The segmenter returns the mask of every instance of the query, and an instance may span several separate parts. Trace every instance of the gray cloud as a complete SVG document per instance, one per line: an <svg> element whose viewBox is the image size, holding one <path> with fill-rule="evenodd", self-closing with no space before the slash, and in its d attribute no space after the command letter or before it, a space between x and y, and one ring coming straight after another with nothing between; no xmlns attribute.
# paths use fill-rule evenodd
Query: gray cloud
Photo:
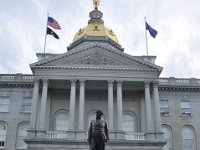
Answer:
<svg viewBox="0 0 200 150"><path fill-rule="evenodd" d="M120 44L125 48L125 52L134 55L146 55L144 29L144 17L146 16L149 23L153 27L158 30L158 36L154 39L148 35L149 53L151 55L156 55L157 59L156 63L165 68L160 76L189 77L193 77L200 78L200 70L198 66L200 63L200 49L200 30L199 26L200 10L197 6L200 6L200 1L196 0L166 0L168 1L152 0L143 1L135 0L125 0L121 1L111 0L107 1L101 0L100 9L104 14L104 18L105 24L108 28L112 28L117 35L119 39ZM29 64L35 62L37 59L35 53L38 52L43 52L44 42L44 38L46 27L47 12L52 16L60 23L62 30L55 32L60 35L60 40L57 40L50 36L47 36L47 44L46 51L53 53L62 53L67 51L67 46L71 43L76 32L81 28L85 27L89 18L88 13L93 9L92 0L86 0L82 1L78 0L50 0L28 0L20 0L16 1L10 0L2 0L0 7L1 12L0 17L1 22L0 31L1 40L0 43L0 73L15 73L19 72L26 73L30 73Z"/></svg>

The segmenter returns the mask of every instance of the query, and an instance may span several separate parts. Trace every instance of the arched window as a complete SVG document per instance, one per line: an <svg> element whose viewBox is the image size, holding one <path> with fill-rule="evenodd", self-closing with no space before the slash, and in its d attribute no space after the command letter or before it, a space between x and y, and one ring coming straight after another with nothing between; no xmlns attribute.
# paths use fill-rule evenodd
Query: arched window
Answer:
<svg viewBox="0 0 200 150"><path fill-rule="evenodd" d="M184 126L182 129L183 146L183 150L196 150L195 145L196 144L195 141L195 133L193 128L189 126Z"/></svg>
<svg viewBox="0 0 200 150"><path fill-rule="evenodd" d="M123 115L123 129L126 133L127 130L127 132L132 131L130 132L135 132L135 120L133 116L127 113Z"/></svg>
<svg viewBox="0 0 200 150"><path fill-rule="evenodd" d="M30 123L26 122L23 122L18 125L17 142L16 147L19 148L26 148L27 146L28 145L24 142L24 138L27 137L27 131L30 127Z"/></svg>
<svg viewBox="0 0 200 150"><path fill-rule="evenodd" d="M125 136L126 140L133 140L137 138L135 137L133 132L135 132L135 120L133 116L127 113L126 113L124 114L123 115L123 129L126 133Z"/></svg>
<svg viewBox="0 0 200 150"><path fill-rule="evenodd" d="M164 139L167 140L167 144L164 146L164 150L173 150L173 144L172 133L171 128L165 125L162 126L162 130L164 133Z"/></svg>
<svg viewBox="0 0 200 150"><path fill-rule="evenodd" d="M67 131L69 127L69 115L66 113L64 112L60 112L62 113L57 114L55 124L55 130L58 131Z"/></svg>
<svg viewBox="0 0 200 150"><path fill-rule="evenodd" d="M6 135L7 127L5 122L0 122L0 148L4 148L5 147L5 143Z"/></svg>

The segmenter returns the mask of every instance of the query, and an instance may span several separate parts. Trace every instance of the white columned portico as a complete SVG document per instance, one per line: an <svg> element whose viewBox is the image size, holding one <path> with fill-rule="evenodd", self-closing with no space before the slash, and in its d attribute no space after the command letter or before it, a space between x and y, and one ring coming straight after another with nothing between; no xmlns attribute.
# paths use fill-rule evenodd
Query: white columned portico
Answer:
<svg viewBox="0 0 200 150"><path fill-rule="evenodd" d="M85 108L85 80L80 80L80 85L79 100L79 129L83 130L84 128L84 127L85 121L84 123L85 117L84 118L85 110L84 112Z"/></svg>
<svg viewBox="0 0 200 150"><path fill-rule="evenodd" d="M161 131L161 125L160 110L159 99L158 86L158 82L153 82L153 90L154 98L155 108L155 112L156 126L156 131L159 132Z"/></svg>
<svg viewBox="0 0 200 150"><path fill-rule="evenodd" d="M145 100L146 114L146 132L150 132L154 131L152 129L152 119L151 106L150 91L150 82L147 81L143 84L145 84Z"/></svg>
<svg viewBox="0 0 200 150"><path fill-rule="evenodd" d="M46 112L47 99L48 85L48 79L44 79L42 80L43 84L42 95L41 101L40 116L40 124L39 128L43 130L45 130L45 122L46 118L45 120Z"/></svg>
<svg viewBox="0 0 200 150"><path fill-rule="evenodd" d="M69 112L70 110L69 119L69 129L74 129L74 125L75 111L75 105L76 91L76 80L71 80L71 84L70 99L70 103Z"/></svg>
<svg viewBox="0 0 200 150"><path fill-rule="evenodd" d="M122 107L123 109L122 102L122 81L117 81L117 128L118 130L122 130L122 120L123 122L122 118L123 116L122 111L123 113Z"/></svg>
<svg viewBox="0 0 200 150"><path fill-rule="evenodd" d="M32 101L31 116L30 129L35 129L36 127L36 123L37 109L38 100L39 92L39 79L35 79L34 82L33 96Z"/></svg>
<svg viewBox="0 0 200 150"><path fill-rule="evenodd" d="M110 129L113 129L113 82L115 81L112 80L107 81L108 83L108 124Z"/></svg>

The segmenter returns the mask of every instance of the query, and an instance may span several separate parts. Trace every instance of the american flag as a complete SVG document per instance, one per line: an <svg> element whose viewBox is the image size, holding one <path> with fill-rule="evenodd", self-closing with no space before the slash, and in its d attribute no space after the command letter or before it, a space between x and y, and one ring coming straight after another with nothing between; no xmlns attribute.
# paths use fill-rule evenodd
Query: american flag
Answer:
<svg viewBox="0 0 200 150"><path fill-rule="evenodd" d="M48 17L48 21L47 25L53 27L54 29L61 30L61 28L57 21L53 18L52 17Z"/></svg>

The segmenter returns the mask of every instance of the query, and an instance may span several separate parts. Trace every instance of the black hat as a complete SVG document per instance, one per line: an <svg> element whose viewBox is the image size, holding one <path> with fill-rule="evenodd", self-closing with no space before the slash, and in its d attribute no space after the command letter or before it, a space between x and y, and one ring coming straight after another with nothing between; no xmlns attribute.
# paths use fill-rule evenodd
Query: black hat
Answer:
<svg viewBox="0 0 200 150"><path fill-rule="evenodd" d="M97 115L97 113L103 115L103 112L101 110L97 110L96 113Z"/></svg>

